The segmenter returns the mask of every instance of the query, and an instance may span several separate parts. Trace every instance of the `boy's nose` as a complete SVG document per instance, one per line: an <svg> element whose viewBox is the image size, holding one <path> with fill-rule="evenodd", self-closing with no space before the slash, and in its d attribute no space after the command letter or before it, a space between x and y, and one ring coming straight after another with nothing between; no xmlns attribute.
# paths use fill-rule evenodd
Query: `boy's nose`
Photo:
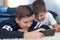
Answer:
<svg viewBox="0 0 60 40"><path fill-rule="evenodd" d="M26 25L29 27L32 25L30 24Z"/></svg>

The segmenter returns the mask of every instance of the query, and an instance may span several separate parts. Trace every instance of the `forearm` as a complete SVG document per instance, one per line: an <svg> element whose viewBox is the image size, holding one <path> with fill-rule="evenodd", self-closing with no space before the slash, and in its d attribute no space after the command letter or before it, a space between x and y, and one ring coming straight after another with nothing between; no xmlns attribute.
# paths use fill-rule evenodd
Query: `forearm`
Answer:
<svg viewBox="0 0 60 40"><path fill-rule="evenodd" d="M59 32L60 29L58 24L56 22L53 26L55 30L56 28L56 32Z"/></svg>
<svg viewBox="0 0 60 40"><path fill-rule="evenodd" d="M23 38L24 34L23 32L14 31L10 31L2 30L0 28L0 38Z"/></svg>

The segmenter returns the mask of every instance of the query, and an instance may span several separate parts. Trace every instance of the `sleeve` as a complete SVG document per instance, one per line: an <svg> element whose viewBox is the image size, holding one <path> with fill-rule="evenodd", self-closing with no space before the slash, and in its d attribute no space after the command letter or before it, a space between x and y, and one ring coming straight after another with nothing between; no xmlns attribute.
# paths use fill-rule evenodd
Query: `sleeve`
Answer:
<svg viewBox="0 0 60 40"><path fill-rule="evenodd" d="M55 25L53 24L57 23L55 19L54 18L50 12L48 15L48 18L51 25Z"/></svg>
<svg viewBox="0 0 60 40"><path fill-rule="evenodd" d="M6 24L8 25L4 25L3 24L2 29L9 31L13 31L13 29L10 25Z"/></svg>
<svg viewBox="0 0 60 40"><path fill-rule="evenodd" d="M8 31L0 29L0 38L23 38L24 33L23 32L13 31Z"/></svg>

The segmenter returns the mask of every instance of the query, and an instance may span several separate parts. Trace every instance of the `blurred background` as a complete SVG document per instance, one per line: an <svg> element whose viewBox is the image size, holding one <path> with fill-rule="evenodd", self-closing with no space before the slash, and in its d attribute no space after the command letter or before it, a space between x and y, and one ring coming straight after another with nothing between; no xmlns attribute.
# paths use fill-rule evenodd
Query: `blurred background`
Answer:
<svg viewBox="0 0 60 40"><path fill-rule="evenodd" d="M31 6L31 5L35 0L0 0L0 6L5 6L5 9L8 9L6 7L9 7L9 8L14 8L20 5L28 5ZM44 0L45 4L46 4L46 9L55 12L57 15L56 19L58 23L60 24L60 0ZM2 12L5 12L6 10ZM8 13L10 13L9 11ZM9 15L9 14L6 14ZM0 10L0 11L2 11ZM0 8L1 9L1 8ZM1 14L0 14L1 15ZM11 14L10 14L11 15ZM1 19L1 18L0 19ZM5 19L4 20L5 20Z"/></svg>

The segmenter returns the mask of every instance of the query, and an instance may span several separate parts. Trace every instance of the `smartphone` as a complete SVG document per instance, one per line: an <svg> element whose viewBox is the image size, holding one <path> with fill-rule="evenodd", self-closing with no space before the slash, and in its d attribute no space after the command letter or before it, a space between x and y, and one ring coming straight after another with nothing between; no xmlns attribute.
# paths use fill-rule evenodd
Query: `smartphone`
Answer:
<svg viewBox="0 0 60 40"><path fill-rule="evenodd" d="M40 31L45 35L43 36L54 36L55 32L55 29L48 29L44 31Z"/></svg>

